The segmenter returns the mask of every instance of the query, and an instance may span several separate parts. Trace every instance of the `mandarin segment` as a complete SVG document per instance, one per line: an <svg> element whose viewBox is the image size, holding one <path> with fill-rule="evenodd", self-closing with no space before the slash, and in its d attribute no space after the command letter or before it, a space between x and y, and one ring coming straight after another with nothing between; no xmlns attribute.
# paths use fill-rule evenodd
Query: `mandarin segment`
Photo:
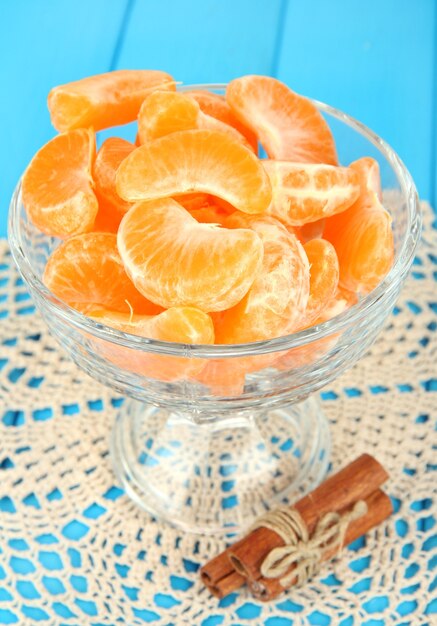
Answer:
<svg viewBox="0 0 437 626"><path fill-rule="evenodd" d="M324 231L326 222L326 218L321 218L321 219L305 224L299 227L294 227L294 231L295 233L303 244L313 239L322 238Z"/></svg>
<svg viewBox="0 0 437 626"><path fill-rule="evenodd" d="M336 333L311 341L299 347L293 348L281 355L274 364L274 367L281 371L288 371L299 368L317 365L319 367L324 367L329 358L327 353L334 351L339 338L339 334Z"/></svg>
<svg viewBox="0 0 437 626"><path fill-rule="evenodd" d="M219 397L228 396L238 396L244 392L245 378L245 369L242 357L235 359L212 359L208 360L206 365L196 377L197 381L208 387L212 394Z"/></svg>
<svg viewBox="0 0 437 626"><path fill-rule="evenodd" d="M136 204L123 218L118 234L118 247L127 272L136 287L146 298L166 308L173 306L193 306L205 311L219 311L231 307L244 297L260 270L263 254L262 241L256 233L247 229L222 229L210 224L198 223L184 208L170 197Z"/></svg>
<svg viewBox="0 0 437 626"><path fill-rule="evenodd" d="M316 325L329 320L350 308L358 302L358 296L354 293L343 288L339 285L334 296L327 304L320 314L320 315L314 323Z"/></svg>
<svg viewBox="0 0 437 626"><path fill-rule="evenodd" d="M272 202L266 212L287 224L297 226L316 221L326 217L346 210L356 201L360 193L360 188L358 175L353 169L322 164L300 164L283 161L265 160L263 164L272 184Z"/></svg>
<svg viewBox="0 0 437 626"><path fill-rule="evenodd" d="M198 104L193 100L178 92L174 92L156 91L148 96L142 104L138 116L138 137L140 144L165 136L174 132L188 130L196 129L199 110Z"/></svg>
<svg viewBox="0 0 437 626"><path fill-rule="evenodd" d="M254 132L241 122L234 114L223 96L208 91L198 90L192 90L185 93L195 100L199 105L201 110L206 114L234 128L246 138L256 155L258 151L258 141Z"/></svg>
<svg viewBox="0 0 437 626"><path fill-rule="evenodd" d="M99 130L113 126L125 124L135 120L141 105L145 98L155 89L162 89L175 90L175 81L168 73L156 70L117 70L110 72L88 77L53 88L50 92L48 98L48 105L53 126L59 131L90 127Z"/></svg>
<svg viewBox="0 0 437 626"><path fill-rule="evenodd" d="M212 204L208 206L195 209L189 211L193 218L197 221L201 223L206 223L219 225L224 226L229 214L222 209L218 206Z"/></svg>
<svg viewBox="0 0 437 626"><path fill-rule="evenodd" d="M117 193L127 201L134 202L196 192L207 193L222 198L236 208L247 213L263 213L270 204L272 195L271 186L268 176L257 157L239 142L221 132L204 130L188 130L171 134L139 147L126 158L119 167L116 178Z"/></svg>
<svg viewBox="0 0 437 626"><path fill-rule="evenodd" d="M373 192L377 195L378 199L382 202L382 193L380 172L379 163L374 159L370 157L362 157L349 165L358 175L360 187L360 203L363 205L371 205L373 201Z"/></svg>
<svg viewBox="0 0 437 626"><path fill-rule="evenodd" d="M266 76L249 75L230 81L226 91L226 99L237 118L255 133L270 158L280 160L309 163L322 163L337 165L337 158L334 140L328 125L316 107L310 100L295 93L279 80Z"/></svg>
<svg viewBox="0 0 437 626"><path fill-rule="evenodd" d="M211 196L205 193L195 193L191 194L177 195L173 197L178 203L182 205L185 209L191 213L193 211L209 207L212 203Z"/></svg>
<svg viewBox="0 0 437 626"><path fill-rule="evenodd" d="M104 309L89 311L89 315L95 320L124 332L155 340L188 344L214 344L214 328L210 316L202 311L193 307L172 307L155 315L132 315Z"/></svg>
<svg viewBox="0 0 437 626"><path fill-rule="evenodd" d="M41 148L32 159L23 177L22 188L23 204L31 221L44 233L62 238L89 231L92 229L98 209L98 202L93 190L91 170L95 152L95 137L92 131L81 129L56 136Z"/></svg>
<svg viewBox="0 0 437 626"><path fill-rule="evenodd" d="M246 296L232 308L222 312L215 320L216 336L217 343L243 343L268 339L290 333L300 322L304 315L309 295L309 268L308 261L302 246L296 237L288 232L284 226L273 218L249 216L242 214L234 214L225 221L225 226L237 228L251 228L261 237L264 247L264 256L261 270Z"/></svg>
<svg viewBox="0 0 437 626"><path fill-rule="evenodd" d="M94 163L93 170L94 190L99 203L99 208L94 228L95 231L102 231L117 232L120 221L123 216L130 208L131 204L122 199L117 193L115 185L116 173L121 162L135 149L135 145L123 139L116 137L109 137L102 145L98 152Z"/></svg>
<svg viewBox="0 0 437 626"><path fill-rule="evenodd" d="M371 208L375 201L375 194L380 203L382 201L382 196L379 166L378 162L374 159L370 157L363 157L351 163L348 167L355 172L357 176L360 189L359 197L347 210L329 218L326 222L326 238L335 240L337 231L341 232L343 225L356 213L360 213L366 208Z"/></svg>
<svg viewBox="0 0 437 626"><path fill-rule="evenodd" d="M230 212L221 206L217 201L218 199L208 194L186 194L188 195L176 196L174 199L180 204L199 222L223 225L224 221L230 214Z"/></svg>
<svg viewBox="0 0 437 626"><path fill-rule="evenodd" d="M351 215L332 236L326 235L335 246L339 260L340 270L340 282L341 286L351 291L366 294L373 290L387 274L393 264L394 254L394 240L391 226L392 220L390 214L383 208L375 193L373 205Z"/></svg>
<svg viewBox="0 0 437 626"><path fill-rule="evenodd" d="M234 127L224 123L213 117L205 114L201 111L199 111L197 122L197 128L200 129L209 130L223 133L233 139L239 142L252 152L255 152L252 145L247 141L246 137L239 132Z"/></svg>
<svg viewBox="0 0 437 626"><path fill-rule="evenodd" d="M189 307L172 307L156 315L151 316L129 315L102 309L87 313L95 321L121 331L149 339L175 343L190 344L214 344L214 330L211 318L205 313L195 308ZM94 340L97 347L98 353L120 367L141 375L168 382L189 378L197 374L204 368L206 361L201 359L172 356L163 356L115 345L101 340Z"/></svg>
<svg viewBox="0 0 437 626"><path fill-rule="evenodd" d="M237 396L243 393L246 380L246 376L271 366L273 362L278 359L276 352L267 354L232 358L212 359L208 359L207 364L196 378L202 384L208 386L212 394L219 397L228 396ZM212 314L213 320L216 320L219 314Z"/></svg>
<svg viewBox="0 0 437 626"><path fill-rule="evenodd" d="M59 298L74 307L90 303L103 306L116 311L129 313L154 314L163 310L147 300L139 293L126 274L121 258L118 252L116 235L111 233L96 233L92 232L74 236L62 243L51 255L46 265L43 277L43 281L47 288Z"/></svg>
<svg viewBox="0 0 437 626"><path fill-rule="evenodd" d="M381 185L378 162L369 157L364 157L353 162L349 167L357 174L360 186L360 193L358 199L350 208L343 212L327 218L323 236L335 246L338 256L340 267L340 285L349 291L366 294L373 290L385 276L392 266L394 257L394 240L391 225L392 220L390 215L385 209L381 202Z"/></svg>
<svg viewBox="0 0 437 626"><path fill-rule="evenodd" d="M174 92L156 91L146 98L141 107L138 118L138 137L140 144L165 136L174 132L199 129L220 131L241 142L251 150L253 150L246 138L234 128L202 112L198 103L188 95Z"/></svg>
<svg viewBox="0 0 437 626"><path fill-rule="evenodd" d="M310 266L310 292L306 310L304 326L308 326L317 319L331 302L337 292L339 280L339 265L336 251L334 247L330 242L320 239L314 239L304 244L304 250L307 255Z"/></svg>

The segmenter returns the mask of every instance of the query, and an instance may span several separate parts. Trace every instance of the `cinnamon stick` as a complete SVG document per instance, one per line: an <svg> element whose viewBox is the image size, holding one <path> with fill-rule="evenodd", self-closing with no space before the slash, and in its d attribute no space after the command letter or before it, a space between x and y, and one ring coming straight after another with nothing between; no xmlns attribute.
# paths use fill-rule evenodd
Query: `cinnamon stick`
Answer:
<svg viewBox="0 0 437 626"><path fill-rule="evenodd" d="M382 490L378 489L365 499L368 509L367 513L361 517L355 520L350 522L345 535L344 545L346 546L360 537L389 517L393 510L390 498ZM278 578L271 579L260 576L257 579L248 577L247 582L254 597L262 601L268 601L273 599L285 591ZM329 548L322 556L322 561L326 561L335 556L339 551L335 548ZM297 580L295 577L290 583L290 587L296 584Z"/></svg>
<svg viewBox="0 0 437 626"><path fill-rule="evenodd" d="M200 573L202 581L216 597L221 598L242 586L246 581L245 577L235 571L228 556L228 550L225 550L207 563L201 568Z"/></svg>
<svg viewBox="0 0 437 626"><path fill-rule="evenodd" d="M364 454L335 474L330 477L314 490L295 504L293 508L297 509L306 525L311 536L318 521L328 512L338 512L351 506L358 500L365 500L381 486L387 480L388 475L384 468L369 454ZM274 531L260 526L227 550L232 566L239 574L254 581L261 577L260 568L262 563L269 552L275 548L284 545L284 540Z"/></svg>
<svg viewBox="0 0 437 626"><path fill-rule="evenodd" d="M214 583L207 583L206 585L210 591L215 596L220 599L226 596L240 587L248 581L242 576L234 570L232 572Z"/></svg>

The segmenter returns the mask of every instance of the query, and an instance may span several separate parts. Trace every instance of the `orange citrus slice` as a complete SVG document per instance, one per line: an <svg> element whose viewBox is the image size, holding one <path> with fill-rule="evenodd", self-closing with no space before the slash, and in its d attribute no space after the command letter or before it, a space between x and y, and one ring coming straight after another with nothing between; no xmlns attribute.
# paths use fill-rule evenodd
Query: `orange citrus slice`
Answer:
<svg viewBox="0 0 437 626"><path fill-rule="evenodd" d="M375 201L375 194L380 203L382 200L382 194L379 165L377 161L370 157L363 157L351 163L348 167L355 172L357 176L360 189L360 193L357 199L347 210L329 218L326 222L325 226L326 230L326 238L331 239L336 237L336 233L342 229L343 224L352 217L355 213L359 213L367 207L371 208Z"/></svg>
<svg viewBox="0 0 437 626"><path fill-rule="evenodd" d="M217 198L207 194L185 194L187 195L175 196L174 199L186 209L198 222L215 224L219 225L223 225L225 220L231 213L217 203Z"/></svg>
<svg viewBox="0 0 437 626"><path fill-rule="evenodd" d="M195 308L189 307L172 307L154 316L130 315L102 309L87 313L95 321L124 332L134 334L149 339L186 344L214 344L214 330L211 318L205 313ZM173 356L163 356L111 344L102 340L95 341L96 347L99 354L123 369L156 379L168 382L190 377L199 373L206 364L206 360Z"/></svg>
<svg viewBox="0 0 437 626"><path fill-rule="evenodd" d="M180 93L174 92L156 91L148 96L143 102L138 115L138 138L141 145L149 141L179 131L196 129L199 110L198 104L190 98Z"/></svg>
<svg viewBox="0 0 437 626"><path fill-rule="evenodd" d="M357 200L350 208L343 212L327 218L323 236L335 246L340 264L340 285L350 291L365 294L373 290L385 276L393 264L394 254L394 240L391 225L392 219L381 203L381 187L378 162L369 157L364 157L352 163L349 168L357 174L360 185L360 194Z"/></svg>
<svg viewBox="0 0 437 626"><path fill-rule="evenodd" d="M85 233L71 238L62 243L52 254L47 262L43 278L44 284L59 298L72 306L90 303L103 306L116 311L129 313L154 314L162 310L142 296L131 282L124 269L117 247L116 235L111 233Z"/></svg>
<svg viewBox="0 0 437 626"><path fill-rule="evenodd" d="M174 306L193 306L205 311L218 311L231 307L244 297L254 281L262 263L263 247L260 237L253 231L245 229L228 230L209 224L199 223L180 205L170 197L145 203L137 203L123 218L118 233L118 247L127 272L136 287L146 298L166 308Z"/></svg>
<svg viewBox="0 0 437 626"><path fill-rule="evenodd" d="M95 152L95 140L94 133L83 129L79 129L56 136L41 148L32 159L23 177L22 188L23 203L32 222L44 233L62 238L89 231L92 229L98 209L98 202L93 190L91 170Z"/></svg>
<svg viewBox="0 0 437 626"><path fill-rule="evenodd" d="M328 125L316 107L310 100L295 93L279 80L266 76L249 75L231 81L227 87L226 99L237 118L255 133L270 158L297 162L337 164L337 158L334 140Z"/></svg>
<svg viewBox="0 0 437 626"><path fill-rule="evenodd" d="M230 215L220 207L211 204L209 206L196 209L189 211L192 217L197 221L201 223L215 224L216 225L224 226L227 218Z"/></svg>
<svg viewBox="0 0 437 626"><path fill-rule="evenodd" d="M162 341L189 344L214 344L214 330L212 321L209 315L200 310L193 307L173 307L155 315L133 315L101 309L89 313L90 317L102 323L127 333L138 335L142 337Z"/></svg>
<svg viewBox="0 0 437 626"><path fill-rule="evenodd" d="M217 359L208 359L206 366L200 372L196 377L199 382L207 386L212 394L219 397L228 396L237 396L243 393L244 389L246 375L259 371L271 365L277 358L276 352L271 354L242 357ZM215 317L220 314L214 314Z"/></svg>
<svg viewBox="0 0 437 626"><path fill-rule="evenodd" d="M360 212L355 213L343 223L342 227L331 237L326 235L336 248L340 267L340 282L341 286L351 291L363 294L370 293L381 281L392 267L394 256L394 243L391 225L392 219L390 215L384 208L374 193L374 202L371 208L367 207Z"/></svg>
<svg viewBox="0 0 437 626"><path fill-rule="evenodd" d="M327 304L322 311L317 319L313 324L316 325L331 319L343 312L358 302L358 298L356 294L339 286L334 296Z"/></svg>
<svg viewBox="0 0 437 626"><path fill-rule="evenodd" d="M232 308L222 312L216 319L216 343L244 343L274 338L291 332L301 321L305 313L309 294L309 265L303 247L295 236L289 233L283 225L273 218L250 216L242 214L234 214L225 221L226 226L241 228L251 228L261 237L264 247L264 256L261 270L245 297Z"/></svg>
<svg viewBox="0 0 437 626"><path fill-rule="evenodd" d="M210 92L202 90L194 90L185 93L195 100L199 105L201 110L206 114L234 128L246 138L255 153L258 151L258 142L255 133L242 123L238 119L234 114L223 96Z"/></svg>
<svg viewBox="0 0 437 626"><path fill-rule="evenodd" d="M93 168L93 176L95 187L95 193L99 202L99 208L94 227L94 231L102 231L117 232L120 221L123 216L132 205L124 200L117 194L115 184L116 172L120 164L135 148L133 144L123 139L116 137L112 137L105 140L96 156Z"/></svg>
<svg viewBox="0 0 437 626"><path fill-rule="evenodd" d="M380 201L382 201L382 193L379 164L376 160L370 157L362 157L349 165L357 174L359 178L359 182L361 191L360 196L360 204L364 206L369 204L372 205L373 199L373 193L375 193Z"/></svg>
<svg viewBox="0 0 437 626"><path fill-rule="evenodd" d="M288 371L304 367L311 366L325 367L329 357L327 357L328 353L333 351L339 339L339 334L335 333L307 343L299 347L293 348L282 354L272 366L281 371Z"/></svg>
<svg viewBox="0 0 437 626"><path fill-rule="evenodd" d="M301 243L305 243L314 239L322 238L326 222L326 218L322 218L318 220L313 222L309 222L298 227L293 227L295 233L298 237Z"/></svg>
<svg viewBox="0 0 437 626"><path fill-rule="evenodd" d="M299 226L344 211L356 201L360 193L360 188L358 175L353 169L322 164L304 164L281 161L266 160L262 162L270 178L273 193L272 202L267 213L288 224Z"/></svg>
<svg viewBox="0 0 437 626"><path fill-rule="evenodd" d="M91 76L53 88L50 92L48 98L48 105L53 126L59 131L63 131L92 126L96 131L112 126L128 123L135 120L141 105L143 101L150 92L156 89L175 89L174 79L167 73L155 70L118 70L112 72Z"/></svg>
<svg viewBox="0 0 437 626"><path fill-rule="evenodd" d="M246 368L245 370L245 361L247 361L247 357L239 357L234 359L209 359L204 367L196 377L197 381L208 387L211 394L219 397L228 396L238 396L242 394L244 390Z"/></svg>
<svg viewBox="0 0 437 626"><path fill-rule="evenodd" d="M257 157L238 141L220 132L204 130L188 130L171 134L139 147L124 160L117 171L116 186L118 194L127 201L134 202L181 194L199 192L211 194L222 198L241 211L248 213L263 213L271 202L271 186L267 174Z"/></svg>
<svg viewBox="0 0 437 626"><path fill-rule="evenodd" d="M339 279L339 265L337 255L334 246L329 242L323 239L314 239L304 244L304 249L307 255L310 266L310 290L309 297L305 314L304 326L310 325L322 314L324 310L333 299L337 291Z"/></svg>
<svg viewBox="0 0 437 626"><path fill-rule="evenodd" d="M182 205L185 209L191 213L193 211L205 208L207 208L212 205L212 200L210 195L205 193L192 193L194 194L176 195L174 198L178 203Z"/></svg>
<svg viewBox="0 0 437 626"><path fill-rule="evenodd" d="M251 150L254 150L244 136L234 128L204 113L195 99L181 93L164 91L156 91L149 95L144 101L141 107L138 118L138 136L140 144L159 138L174 132L198 129L202 129L220 131L241 142Z"/></svg>

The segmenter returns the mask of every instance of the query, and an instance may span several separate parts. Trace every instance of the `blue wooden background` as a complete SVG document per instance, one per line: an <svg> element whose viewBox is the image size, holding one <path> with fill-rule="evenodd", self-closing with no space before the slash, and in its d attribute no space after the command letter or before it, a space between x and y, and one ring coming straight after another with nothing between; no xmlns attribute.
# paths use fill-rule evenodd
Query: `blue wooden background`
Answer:
<svg viewBox="0 0 437 626"><path fill-rule="evenodd" d="M0 0L0 142L1 156L0 195L0 236L5 235L8 204L14 185L34 152L54 134L46 107L46 96L52 86L92 74L119 68L153 68L166 70L185 83L226 81L244 73L270 74L287 82L294 90L337 106L370 126L393 146L412 172L422 197L434 203L436 198L437 100L437 0L234 0Z"/></svg>

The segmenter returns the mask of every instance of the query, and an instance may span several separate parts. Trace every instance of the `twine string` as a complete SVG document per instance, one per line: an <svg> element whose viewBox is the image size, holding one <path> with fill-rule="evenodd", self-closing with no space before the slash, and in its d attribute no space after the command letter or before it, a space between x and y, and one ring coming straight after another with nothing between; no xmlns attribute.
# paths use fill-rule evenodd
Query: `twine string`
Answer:
<svg viewBox="0 0 437 626"><path fill-rule="evenodd" d="M281 584L286 589L296 577L299 586L315 575L319 570L323 554L328 549L335 549L339 551L342 549L347 529L350 523L365 515L369 509L365 501L359 499L350 510L342 514L335 512L329 512L319 520L314 531L310 537L306 524L297 510L292 508L282 507L269 512L257 521L251 530L259 527L263 527L273 530L283 539L285 545L271 550L264 560L260 569L262 576L269 578L278 578Z"/></svg>

